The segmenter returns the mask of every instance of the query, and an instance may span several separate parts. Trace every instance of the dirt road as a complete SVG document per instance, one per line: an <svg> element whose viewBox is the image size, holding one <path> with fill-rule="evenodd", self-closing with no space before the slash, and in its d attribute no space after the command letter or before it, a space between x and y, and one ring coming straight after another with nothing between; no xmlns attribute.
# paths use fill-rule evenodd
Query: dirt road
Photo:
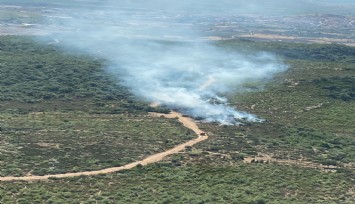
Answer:
<svg viewBox="0 0 355 204"><path fill-rule="evenodd" d="M207 139L209 137L206 135L202 136L200 135L203 131L199 129L196 123L192 119L187 117L183 117L182 114L173 111L169 114L165 114L151 113L151 115L156 116L163 116L169 118L176 118L186 127L194 131L198 136L198 138L189 141L182 144L178 145L173 148L163 152L152 155L142 160L138 161L119 167L115 167L94 171L90 171L73 173L57 174L53 175L35 176L13 177L0 177L0 181L27 181L46 180L50 178L64 178L80 176L89 176L101 174L105 174L131 169L135 167L140 164L144 166L153 163L158 162L162 160L167 156L177 153L184 150L187 146L191 146L196 144Z"/></svg>

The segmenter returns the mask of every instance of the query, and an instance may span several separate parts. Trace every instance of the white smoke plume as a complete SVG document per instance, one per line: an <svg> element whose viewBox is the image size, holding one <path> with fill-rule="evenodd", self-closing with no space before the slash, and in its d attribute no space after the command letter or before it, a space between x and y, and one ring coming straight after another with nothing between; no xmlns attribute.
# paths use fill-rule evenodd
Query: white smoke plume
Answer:
<svg viewBox="0 0 355 204"><path fill-rule="evenodd" d="M169 5L168 1L154 0L154 6L146 1L125 1L125 3L114 3L110 1L85 9L74 8L59 19L50 19L52 24L60 25L64 30L53 34L53 38L67 46L77 48L106 59L109 63L107 70L118 78L120 82L130 88L134 94L149 102L156 102L171 108L177 109L194 117L199 117L209 122L215 121L224 124L234 124L239 119L251 121L262 121L254 115L239 111L232 107L228 106L227 99L222 96L241 88L244 83L253 81L268 80L276 74L285 70L286 66L278 61L273 55L266 53L258 53L246 55L219 47L208 41L201 40L199 32L190 21L194 14L207 15L202 12L204 7L200 7L196 13L188 2L178 3L180 9L166 9ZM205 0L203 5L209 5ZM223 6L219 5L219 9Z"/></svg>

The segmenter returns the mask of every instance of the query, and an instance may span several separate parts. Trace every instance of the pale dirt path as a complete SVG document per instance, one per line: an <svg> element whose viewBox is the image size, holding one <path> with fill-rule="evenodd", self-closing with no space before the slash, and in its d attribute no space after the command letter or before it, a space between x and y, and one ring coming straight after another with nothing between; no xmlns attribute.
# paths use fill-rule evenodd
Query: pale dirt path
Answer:
<svg viewBox="0 0 355 204"><path fill-rule="evenodd" d="M170 114L165 114L151 113L151 115L156 116L163 116L169 118L176 118L186 127L194 131L199 137L197 138L176 146L173 148L163 152L152 155L142 160L138 161L119 167L115 167L94 171L89 171L73 173L68 173L51 175L37 176L10 177L0 177L0 181L27 181L46 180L50 178L64 178L82 176L90 176L94 175L105 174L131 169L135 167L140 164L144 166L149 164L158 162L162 160L167 156L177 153L184 150L187 146L191 146L208 139L208 135L201 136L200 134L204 132L199 129L196 123L192 119L187 117L183 117L180 113L172 111Z"/></svg>
<svg viewBox="0 0 355 204"><path fill-rule="evenodd" d="M259 152L258 156L250 157L245 157L244 159L244 163L248 163L247 164L255 162L260 162L264 163L267 162L280 164L289 165L294 165L299 166L304 168L308 168L317 169L321 171L328 172L335 172L341 167L330 165L326 165L315 163L311 161L304 160L304 159L305 158L296 160L297 159L282 159L274 158L273 155L269 154L262 153L261 155ZM343 167L353 169L353 167L351 166L345 166Z"/></svg>

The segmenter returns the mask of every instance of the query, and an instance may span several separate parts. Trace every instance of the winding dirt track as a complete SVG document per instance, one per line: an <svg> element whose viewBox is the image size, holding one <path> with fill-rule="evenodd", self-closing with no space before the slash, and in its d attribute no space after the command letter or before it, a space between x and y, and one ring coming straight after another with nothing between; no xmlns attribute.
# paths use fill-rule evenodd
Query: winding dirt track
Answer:
<svg viewBox="0 0 355 204"><path fill-rule="evenodd" d="M158 162L162 160L167 156L177 153L184 150L187 146L191 146L207 139L208 139L208 135L202 136L200 135L203 131L199 129L195 122L191 118L183 117L180 113L172 111L170 114L165 114L151 113L152 115L159 116L163 116L169 118L176 118L186 127L194 131L199 137L197 138L176 146L173 148L163 152L152 155L142 160L138 161L119 167L115 167L94 171L90 171L71 173L60 174L37 176L11 177L0 177L0 181L27 181L46 180L50 178L64 178L82 176L89 176L101 174L105 174L131 169L135 167L140 164L144 166L149 164Z"/></svg>

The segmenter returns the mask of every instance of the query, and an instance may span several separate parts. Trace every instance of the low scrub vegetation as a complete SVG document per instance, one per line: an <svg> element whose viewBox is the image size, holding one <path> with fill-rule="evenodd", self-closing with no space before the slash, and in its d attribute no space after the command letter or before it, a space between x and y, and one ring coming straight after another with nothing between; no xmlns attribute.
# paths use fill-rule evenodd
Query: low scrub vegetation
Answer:
<svg viewBox="0 0 355 204"><path fill-rule="evenodd" d="M324 45L256 42L234 40L217 42L218 46L248 53L260 50L276 53L290 68L261 88L250 83L245 85L249 91L229 94L231 105L265 119L265 123L246 123L242 126L223 126L216 124L198 124L209 136L208 140L188 149L183 153L171 156L163 162L113 174L65 179L54 179L44 182L25 183L21 182L0 183L0 203L19 203L38 202L61 203L65 202L78 203L150 203L334 203L355 203L354 181L355 143L354 136L355 128L354 75L355 48L338 45ZM58 173L91 170L121 165L163 150L194 137L191 131L181 126L175 119L153 118L147 116L146 111L168 111L164 109L153 108L136 98L124 87L104 72L104 61L77 54L65 52L51 45L39 44L25 37L2 37L0 39L0 136L0 172L1 176ZM248 163L246 159L266 154L265 160ZM315 167L323 165L336 166L329 172Z"/></svg>

